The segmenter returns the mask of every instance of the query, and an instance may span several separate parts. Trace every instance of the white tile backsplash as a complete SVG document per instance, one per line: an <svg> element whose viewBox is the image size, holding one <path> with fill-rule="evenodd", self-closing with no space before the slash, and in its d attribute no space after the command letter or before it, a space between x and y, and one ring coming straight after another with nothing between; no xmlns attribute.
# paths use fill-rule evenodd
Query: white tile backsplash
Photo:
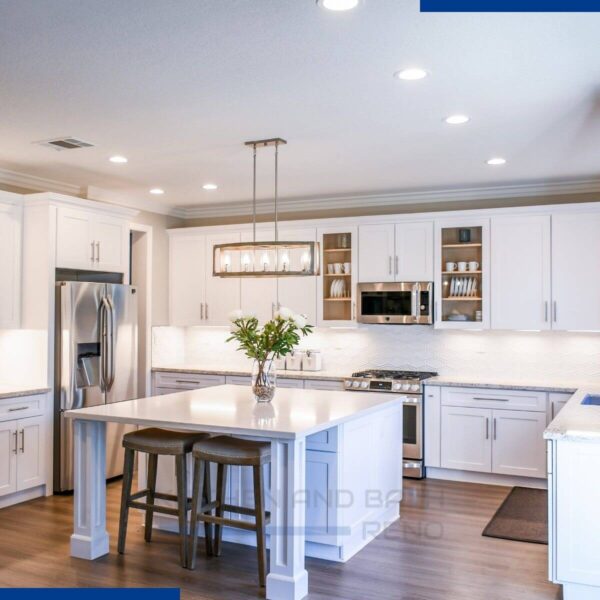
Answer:
<svg viewBox="0 0 600 600"><path fill-rule="evenodd" d="M47 386L47 332L43 330L20 329L16 330L0 330L0 384L20 386L43 387Z"/></svg>
<svg viewBox="0 0 600 600"><path fill-rule="evenodd" d="M323 351L323 370L344 374L365 368L401 368L436 371L445 376L471 376L496 378L569 380L600 381L600 333L467 331L441 331L428 326L382 326L365 326L353 329L318 329L300 343L302 348L317 348ZM248 368L249 362L237 349L236 342L225 343L230 331L226 328L199 327L181 328L162 327L153 329L153 362L155 366L179 363L212 366L222 364L228 368Z"/></svg>

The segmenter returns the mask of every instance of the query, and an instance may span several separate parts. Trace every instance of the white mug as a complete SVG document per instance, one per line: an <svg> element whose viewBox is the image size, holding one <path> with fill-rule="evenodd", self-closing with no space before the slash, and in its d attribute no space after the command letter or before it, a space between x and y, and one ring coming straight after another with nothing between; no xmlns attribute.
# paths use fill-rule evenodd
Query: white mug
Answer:
<svg viewBox="0 0 600 600"><path fill-rule="evenodd" d="M455 270L457 266L458 265L454 262L447 262L445 266L446 267L446 271L451 272Z"/></svg>
<svg viewBox="0 0 600 600"><path fill-rule="evenodd" d="M331 263L327 265L327 268L328 274L334 274L334 265L335 264Z"/></svg>
<svg viewBox="0 0 600 600"><path fill-rule="evenodd" d="M343 264L343 272L346 274L350 274L351 272L351 263L349 262L347 262Z"/></svg>
<svg viewBox="0 0 600 600"><path fill-rule="evenodd" d="M468 263L468 270L471 271L477 271L479 268L479 263L475 261L472 261Z"/></svg>
<svg viewBox="0 0 600 600"><path fill-rule="evenodd" d="M341 263L334 263L335 273L336 274L342 274L343 268L343 264Z"/></svg>
<svg viewBox="0 0 600 600"><path fill-rule="evenodd" d="M467 269L467 262L463 261L457 263L458 271L461 272L465 272Z"/></svg>

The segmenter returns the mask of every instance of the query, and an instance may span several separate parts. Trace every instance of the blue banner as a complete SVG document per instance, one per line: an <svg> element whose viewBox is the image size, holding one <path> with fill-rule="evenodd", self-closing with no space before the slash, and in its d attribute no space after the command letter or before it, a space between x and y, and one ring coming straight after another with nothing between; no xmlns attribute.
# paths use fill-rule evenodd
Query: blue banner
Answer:
<svg viewBox="0 0 600 600"><path fill-rule="evenodd" d="M600 0L420 0L420 12L600 12Z"/></svg>
<svg viewBox="0 0 600 600"><path fill-rule="evenodd" d="M180 590L176 588L1 588L0 593L1 600L180 600Z"/></svg>

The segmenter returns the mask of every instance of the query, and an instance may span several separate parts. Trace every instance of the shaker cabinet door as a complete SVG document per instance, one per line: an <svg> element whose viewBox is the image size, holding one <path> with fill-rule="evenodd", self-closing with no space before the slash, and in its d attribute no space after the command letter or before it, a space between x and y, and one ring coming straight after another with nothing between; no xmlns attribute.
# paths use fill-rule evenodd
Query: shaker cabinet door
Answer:
<svg viewBox="0 0 600 600"><path fill-rule="evenodd" d="M381 225L363 225L359 227L358 274L360 282L383 282L394 281L394 275L396 267L394 240L394 224L383 224Z"/></svg>
<svg viewBox="0 0 600 600"><path fill-rule="evenodd" d="M433 259L434 243L433 239L434 229L432 221L400 223L395 226L395 253L396 257L395 272L395 281L434 281L434 264Z"/></svg>
<svg viewBox="0 0 600 600"><path fill-rule="evenodd" d="M44 470L43 430L44 426L43 417L38 417L20 420L18 423L18 453L17 490L24 490L37 486L45 483Z"/></svg>
<svg viewBox="0 0 600 600"><path fill-rule="evenodd" d="M93 219L91 213L87 211L60 207L57 211L56 252L56 266L60 268L89 270L95 268L95 250L92 233Z"/></svg>
<svg viewBox="0 0 600 600"><path fill-rule="evenodd" d="M12 493L17 490L17 429L17 421L0 422L0 496Z"/></svg>

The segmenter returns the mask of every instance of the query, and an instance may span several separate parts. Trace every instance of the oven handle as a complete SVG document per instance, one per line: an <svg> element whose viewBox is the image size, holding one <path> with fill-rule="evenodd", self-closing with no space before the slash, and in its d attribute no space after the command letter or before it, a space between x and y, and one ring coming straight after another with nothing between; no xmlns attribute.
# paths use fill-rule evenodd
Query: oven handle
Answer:
<svg viewBox="0 0 600 600"><path fill-rule="evenodd" d="M420 396L416 397L412 397L404 396L402 399L402 403L408 405L414 405L418 406L422 405L422 397Z"/></svg>

